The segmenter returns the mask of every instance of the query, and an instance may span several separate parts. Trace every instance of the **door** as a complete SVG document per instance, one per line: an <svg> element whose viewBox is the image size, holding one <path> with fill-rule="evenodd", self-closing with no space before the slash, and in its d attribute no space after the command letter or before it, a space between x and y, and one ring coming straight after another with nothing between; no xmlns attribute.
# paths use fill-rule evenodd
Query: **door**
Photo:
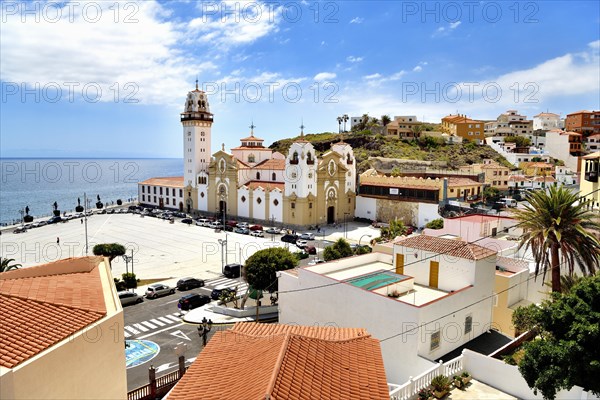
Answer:
<svg viewBox="0 0 600 400"><path fill-rule="evenodd" d="M161 210L164 206L164 201L162 197L160 197L159 200L159 208L161 208Z"/></svg>
<svg viewBox="0 0 600 400"><path fill-rule="evenodd" d="M226 201L221 200L220 202L219 200L219 219L224 220L225 218L225 216L227 205Z"/></svg>
<svg viewBox="0 0 600 400"><path fill-rule="evenodd" d="M183 212L183 202L180 202L179 205L179 211L182 212Z"/></svg>
<svg viewBox="0 0 600 400"><path fill-rule="evenodd" d="M327 210L327 224L333 224L335 221L335 211L334 206L330 206Z"/></svg>
<svg viewBox="0 0 600 400"><path fill-rule="evenodd" d="M404 254L396 254L396 264L395 268L396 274L403 275L404 273Z"/></svg>
<svg viewBox="0 0 600 400"><path fill-rule="evenodd" d="M429 286L433 288L438 288L439 267L439 262L435 261L430 261Z"/></svg>

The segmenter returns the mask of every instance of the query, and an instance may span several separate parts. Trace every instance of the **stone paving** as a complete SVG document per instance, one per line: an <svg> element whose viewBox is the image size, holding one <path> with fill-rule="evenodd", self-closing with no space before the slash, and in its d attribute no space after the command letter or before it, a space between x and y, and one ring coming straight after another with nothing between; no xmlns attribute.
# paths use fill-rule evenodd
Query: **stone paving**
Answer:
<svg viewBox="0 0 600 400"><path fill-rule="evenodd" d="M465 390L454 389L444 398L450 400L516 400L517 398L507 394L474 379L473 378Z"/></svg>

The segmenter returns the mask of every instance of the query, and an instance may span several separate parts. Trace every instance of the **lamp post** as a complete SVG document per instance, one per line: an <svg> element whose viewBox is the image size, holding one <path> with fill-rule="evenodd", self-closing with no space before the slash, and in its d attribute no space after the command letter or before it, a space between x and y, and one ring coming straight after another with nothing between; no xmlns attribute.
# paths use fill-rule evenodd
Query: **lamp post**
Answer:
<svg viewBox="0 0 600 400"><path fill-rule="evenodd" d="M361 236L358 243L358 247L360 248L361 241L363 237L367 237L371 238L373 236L369 234L365 234Z"/></svg>
<svg viewBox="0 0 600 400"><path fill-rule="evenodd" d="M344 238L348 239L347 238L347 216L351 214L347 212L346 212L344 214Z"/></svg>
<svg viewBox="0 0 600 400"><path fill-rule="evenodd" d="M85 240L85 248L86 256L88 253L88 238L87 219L87 211L89 204L90 200L86 198L86 194L84 191L84 220Z"/></svg>
<svg viewBox="0 0 600 400"><path fill-rule="evenodd" d="M226 248L227 244L227 233L225 239L218 239L218 243L221 245L222 261L222 273L224 273L224 267L226 264L226 258L227 252Z"/></svg>
<svg viewBox="0 0 600 400"><path fill-rule="evenodd" d="M210 331L211 331L212 325L213 324L211 319L207 320L204 316L201 322L198 326L197 328L199 336L202 338L203 343L203 347L205 347L207 343L207 336Z"/></svg>

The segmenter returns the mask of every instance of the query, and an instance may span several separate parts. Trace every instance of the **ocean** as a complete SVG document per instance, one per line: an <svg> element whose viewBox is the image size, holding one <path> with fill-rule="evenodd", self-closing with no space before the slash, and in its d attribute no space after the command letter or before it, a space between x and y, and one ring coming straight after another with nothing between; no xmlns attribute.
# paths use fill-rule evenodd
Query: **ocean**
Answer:
<svg viewBox="0 0 600 400"><path fill-rule="evenodd" d="M0 193L0 224L5 225L21 220L21 210L28 206L30 215L36 217L51 216L54 202L56 202L61 212L73 212L78 203L78 197L84 207L84 193L86 193L90 206L94 209L98 196L105 205L116 204L117 199L124 201L137 199L137 183L151 177L172 176L183 176L183 159L108 159L44 158L1 158L0 162L1 170Z"/></svg>

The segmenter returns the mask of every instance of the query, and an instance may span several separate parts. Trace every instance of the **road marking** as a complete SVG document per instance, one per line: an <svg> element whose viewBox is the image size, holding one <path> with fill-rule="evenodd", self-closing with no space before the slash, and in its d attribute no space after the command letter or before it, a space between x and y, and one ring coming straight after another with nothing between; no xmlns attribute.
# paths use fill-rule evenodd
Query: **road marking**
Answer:
<svg viewBox="0 0 600 400"><path fill-rule="evenodd" d="M173 320L173 322L180 322L180 318L174 315L166 315L165 317L169 319ZM180 314L175 314L178 315Z"/></svg>
<svg viewBox="0 0 600 400"><path fill-rule="evenodd" d="M150 329L148 329L142 325L138 323L132 324L136 329L138 329L143 332L146 332Z"/></svg>
<svg viewBox="0 0 600 400"><path fill-rule="evenodd" d="M159 317L156 319L158 319L166 323L167 324L171 324L175 321L173 321L167 318L163 317Z"/></svg>
<svg viewBox="0 0 600 400"><path fill-rule="evenodd" d="M184 325L184 323L180 323L180 324L165 328L161 330L153 332L144 336L138 337L138 339L145 339L147 338L155 335L172 329L180 326Z"/></svg>
<svg viewBox="0 0 600 400"><path fill-rule="evenodd" d="M156 319L151 319L150 322L159 326L165 326L165 324L164 323L159 321Z"/></svg>
<svg viewBox="0 0 600 400"><path fill-rule="evenodd" d="M124 337L127 338L131 336L128 332L124 332Z"/></svg>
<svg viewBox="0 0 600 400"><path fill-rule="evenodd" d="M127 326L123 327L134 335L139 334L140 332L133 328L129 326Z"/></svg>
<svg viewBox="0 0 600 400"><path fill-rule="evenodd" d="M178 331L171 332L170 334L175 336L179 338L185 339L189 341L191 341L191 339L184 333L180 330L176 330Z"/></svg>
<svg viewBox="0 0 600 400"><path fill-rule="evenodd" d="M172 368L171 365L171 363L166 363L168 364L163 364L157 367L156 370L157 373L168 370L168 369ZM173 368L175 366L174 364Z"/></svg>
<svg viewBox="0 0 600 400"><path fill-rule="evenodd" d="M147 321L141 321L141 324L143 324L150 328L150 329L154 329L158 327L154 325L153 324Z"/></svg>
<svg viewBox="0 0 600 400"><path fill-rule="evenodd" d="M165 303L166 304L171 304L179 301L179 299L178 299L176 300L175 300Z"/></svg>

